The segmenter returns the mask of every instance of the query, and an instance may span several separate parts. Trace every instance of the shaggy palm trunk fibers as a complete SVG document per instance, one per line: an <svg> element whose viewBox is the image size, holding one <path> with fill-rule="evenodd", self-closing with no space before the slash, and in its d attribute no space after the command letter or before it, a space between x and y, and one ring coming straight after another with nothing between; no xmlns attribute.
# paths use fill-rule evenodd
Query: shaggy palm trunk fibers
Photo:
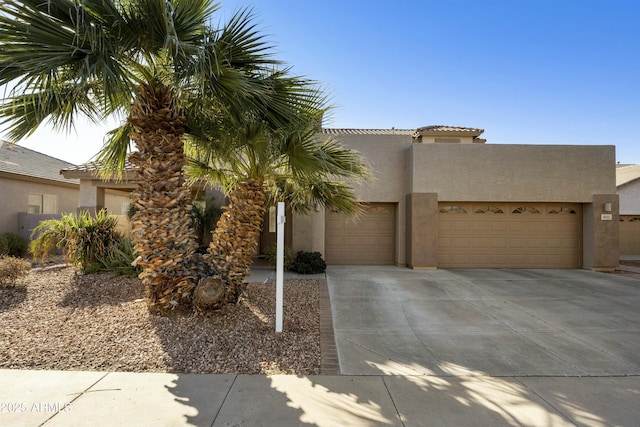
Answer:
<svg viewBox="0 0 640 427"><path fill-rule="evenodd" d="M244 279L249 275L253 256L257 248L258 240L265 211L265 192L262 180L255 179L239 183L229 196L229 204L223 208L224 212L217 224L208 252L204 259L211 263L221 279L217 281L202 281L203 288L196 293L194 303L198 309L215 309L231 302L237 301L243 288ZM224 293L214 288L220 286L224 286ZM208 291L204 287L214 287Z"/></svg>
<svg viewBox="0 0 640 427"><path fill-rule="evenodd" d="M136 211L132 219L133 235L139 263L143 270L139 277L145 283L150 308L160 311L181 306L189 306L197 278L191 263L198 244L191 226L189 211L191 200L191 190L185 183L183 167L185 160L182 137L184 131L182 118L172 91L161 85L146 84L141 86L131 109L130 123L135 127L130 136L139 150L130 156L131 163L136 166L138 187L131 195Z"/></svg>

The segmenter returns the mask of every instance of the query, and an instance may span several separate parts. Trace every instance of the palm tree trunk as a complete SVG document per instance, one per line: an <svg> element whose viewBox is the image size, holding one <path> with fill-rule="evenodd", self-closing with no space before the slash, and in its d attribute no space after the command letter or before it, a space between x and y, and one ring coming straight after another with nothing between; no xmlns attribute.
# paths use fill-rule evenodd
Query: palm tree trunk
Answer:
<svg viewBox="0 0 640 427"><path fill-rule="evenodd" d="M196 303L201 309L208 308L217 308L228 303L237 301L242 290L245 277L249 275L253 256L256 250L265 212L265 190L262 180L248 180L238 184L229 196L229 202L217 225L205 259L213 264L216 271L220 276L226 288L225 293L218 302Z"/></svg>
<svg viewBox="0 0 640 427"><path fill-rule="evenodd" d="M153 310L162 310L190 304L192 292L196 282L191 264L197 245L190 218L191 191L185 182L183 168L185 161L182 137L184 132L183 121L173 93L163 85L149 83L141 86L131 109L130 122L135 129L130 136L139 150L130 156L131 163L137 167L138 186L132 196L136 212L132 218L133 236L142 272L139 276L146 286L149 305Z"/></svg>

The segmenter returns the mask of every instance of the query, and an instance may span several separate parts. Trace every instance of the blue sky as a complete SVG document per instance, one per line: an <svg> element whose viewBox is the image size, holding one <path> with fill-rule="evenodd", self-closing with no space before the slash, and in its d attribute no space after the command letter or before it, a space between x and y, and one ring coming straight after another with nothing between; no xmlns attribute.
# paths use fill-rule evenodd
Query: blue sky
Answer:
<svg viewBox="0 0 640 427"><path fill-rule="evenodd" d="M247 6L253 7L257 25L275 47L277 57L293 67L293 72L319 81L330 95L336 108L325 126L347 128L414 128L435 124L484 128L487 143L616 145L617 160L623 163L640 163L640 4L634 0L443 0L387 1L230 0L222 2L219 17L222 23L237 9ZM103 130L80 125L77 135L52 135L49 130L44 130L20 144L76 163L85 161L100 149Z"/></svg>

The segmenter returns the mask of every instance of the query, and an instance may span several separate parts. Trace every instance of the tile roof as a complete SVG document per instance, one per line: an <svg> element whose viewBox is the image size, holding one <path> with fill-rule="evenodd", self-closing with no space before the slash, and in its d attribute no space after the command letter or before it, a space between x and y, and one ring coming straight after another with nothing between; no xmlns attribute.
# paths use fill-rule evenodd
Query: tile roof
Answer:
<svg viewBox="0 0 640 427"><path fill-rule="evenodd" d="M411 136L415 133L415 129L397 129L393 128L389 129L364 129L342 128L323 128L322 131L323 134L329 134L342 135L346 134L359 135L406 135Z"/></svg>
<svg viewBox="0 0 640 427"><path fill-rule="evenodd" d="M93 161L89 162L79 165L72 165L63 169L64 172L97 172L102 168L103 162ZM125 162L125 171L135 170L133 166L127 159Z"/></svg>
<svg viewBox="0 0 640 427"><path fill-rule="evenodd" d="M37 178L66 183L77 184L80 182L75 179L67 179L62 176L60 172L63 169L76 166L71 163L43 154L27 148L0 140L0 172L24 176L24 177Z"/></svg>
<svg viewBox="0 0 640 427"><path fill-rule="evenodd" d="M428 126L421 127L416 130L419 132L453 132L478 133L480 134L484 132L484 129L465 127L452 126L442 125L432 125Z"/></svg>
<svg viewBox="0 0 640 427"><path fill-rule="evenodd" d="M640 164L636 165L628 165L620 166L616 168L616 184L618 187L622 185L627 184L633 181L640 179Z"/></svg>

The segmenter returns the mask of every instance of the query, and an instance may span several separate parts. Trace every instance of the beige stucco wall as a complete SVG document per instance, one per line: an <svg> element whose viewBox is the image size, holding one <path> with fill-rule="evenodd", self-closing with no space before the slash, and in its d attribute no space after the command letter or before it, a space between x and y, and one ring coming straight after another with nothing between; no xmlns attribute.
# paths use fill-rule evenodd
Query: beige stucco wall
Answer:
<svg viewBox="0 0 640 427"><path fill-rule="evenodd" d="M373 173L373 178L369 182L352 183L353 187L358 198L363 202L396 203L396 240L395 244L396 252L395 256L396 264L401 265L406 265L406 243L405 234L406 214L405 199L408 174L407 165L409 148L412 144L411 136L407 135L344 135L339 137L345 145L364 155ZM315 217L313 228L316 232L312 237L312 242L303 243L320 249L315 249L324 254L324 214L322 219L322 225L314 223L320 220L319 216ZM294 222L294 231L299 229Z"/></svg>
<svg viewBox="0 0 640 427"><path fill-rule="evenodd" d="M409 168L415 171L407 192L428 193L438 193L439 200L454 201L486 200L491 201L570 202L591 203L594 194L612 194L616 192L615 179L615 147L611 146L464 144L413 144L410 151Z"/></svg>
<svg viewBox="0 0 640 427"><path fill-rule="evenodd" d="M354 185L355 192L363 202L396 202L396 264L417 267L434 267L436 233L415 230L426 226L433 230L437 227L437 201L490 201L567 202L584 204L584 268L607 268L617 256L615 224L600 221L598 204L605 200L613 202L617 216L615 161L615 146L464 144L435 144L413 143L408 135L343 135L343 143L365 155L375 175L371 182ZM317 214L307 218L294 218L293 250L317 250L324 253L324 215ZM434 245L433 251L425 252L425 241ZM407 238L409 232L413 238Z"/></svg>
<svg viewBox="0 0 640 427"><path fill-rule="evenodd" d="M30 181L11 178L4 176L0 176L0 233L5 232L19 232L19 212L27 212L28 208L28 197L30 193L57 195L58 213L75 212L77 204L79 189L77 185L67 186L53 184L49 181L40 180Z"/></svg>
<svg viewBox="0 0 640 427"><path fill-rule="evenodd" d="M636 181L619 187L617 192L619 196L620 210L620 215L636 215L640 214L640 181Z"/></svg>

